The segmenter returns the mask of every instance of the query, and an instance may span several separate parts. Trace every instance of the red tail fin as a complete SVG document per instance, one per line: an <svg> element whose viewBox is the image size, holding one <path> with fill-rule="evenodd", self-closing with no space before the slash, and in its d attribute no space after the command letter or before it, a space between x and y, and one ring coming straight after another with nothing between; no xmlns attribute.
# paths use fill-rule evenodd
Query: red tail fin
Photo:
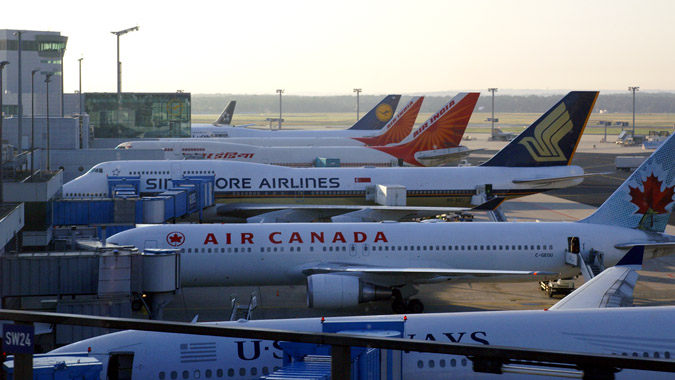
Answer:
<svg viewBox="0 0 675 380"><path fill-rule="evenodd" d="M422 104L424 97L418 97L410 100L408 104L383 128L383 132L377 135L368 137L354 137L353 139L360 141L369 146L383 146L388 144L397 143L401 141L411 133L413 127Z"/></svg>
<svg viewBox="0 0 675 380"><path fill-rule="evenodd" d="M480 93L460 93L450 101L413 133L400 143L392 146L378 146L373 148L392 155L411 165L422 166L415 158L415 153L421 151L457 147L460 143Z"/></svg>

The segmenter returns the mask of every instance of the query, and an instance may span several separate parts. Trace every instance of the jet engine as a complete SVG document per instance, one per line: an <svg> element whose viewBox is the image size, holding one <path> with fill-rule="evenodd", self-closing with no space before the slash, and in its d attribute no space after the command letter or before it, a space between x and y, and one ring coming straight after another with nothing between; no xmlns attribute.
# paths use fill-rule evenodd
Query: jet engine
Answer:
<svg viewBox="0 0 675 380"><path fill-rule="evenodd" d="M353 276L334 274L318 274L307 277L307 303L309 308L340 308L356 306L361 303L379 300L388 300L392 298L393 294L392 289L368 283L363 281L357 277Z"/></svg>

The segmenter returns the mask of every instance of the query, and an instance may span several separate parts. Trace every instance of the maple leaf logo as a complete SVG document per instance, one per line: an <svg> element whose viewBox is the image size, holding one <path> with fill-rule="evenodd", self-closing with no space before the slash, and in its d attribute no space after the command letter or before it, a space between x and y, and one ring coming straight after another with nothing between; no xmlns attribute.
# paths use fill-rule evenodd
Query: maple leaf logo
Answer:
<svg viewBox="0 0 675 380"><path fill-rule="evenodd" d="M667 187L662 191L661 190L663 183L652 173L643 183L644 191L640 191L639 187L634 188L629 186L631 199L631 202L638 206L637 214L665 214L670 212L666 208L673 200L674 190L675 186Z"/></svg>
<svg viewBox="0 0 675 380"><path fill-rule="evenodd" d="M175 247L177 247L181 245L185 242L185 237L183 233L179 232L172 232L167 235L166 240L169 245Z"/></svg>

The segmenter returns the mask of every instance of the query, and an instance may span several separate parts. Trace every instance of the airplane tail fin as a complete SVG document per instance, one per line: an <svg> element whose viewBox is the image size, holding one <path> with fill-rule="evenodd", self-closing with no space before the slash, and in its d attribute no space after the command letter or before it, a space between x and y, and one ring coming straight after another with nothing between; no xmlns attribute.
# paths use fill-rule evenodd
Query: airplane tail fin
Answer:
<svg viewBox="0 0 675 380"><path fill-rule="evenodd" d="M231 123L234 111L236 105L236 101L233 100L228 103L223 111L219 117L214 123L214 125L231 125Z"/></svg>
<svg viewBox="0 0 675 380"><path fill-rule="evenodd" d="M395 111L398 105L401 95L388 95L352 126L348 130L380 130L392 119L395 114Z"/></svg>
<svg viewBox="0 0 675 380"><path fill-rule="evenodd" d="M380 132L373 136L367 137L354 137L353 139L360 141L369 146L382 146L402 141L407 136L411 133L418 114L421 108L424 97L414 97L404 106L400 112L385 125Z"/></svg>
<svg viewBox="0 0 675 380"><path fill-rule="evenodd" d="M525 130L489 160L481 165L488 166L523 167L565 166L570 164L594 106L599 92L585 92L575 91L570 92Z"/></svg>
<svg viewBox="0 0 675 380"><path fill-rule="evenodd" d="M610 224L622 227L658 232L664 232L674 206L675 172L675 139L671 136L648 158L630 176L594 213L579 222L598 224Z"/></svg>
<svg viewBox="0 0 675 380"><path fill-rule="evenodd" d="M419 166L423 166L415 157L415 153L422 151L458 147L468 124L480 93L460 93L447 103L416 130L399 143L394 145L371 147L392 155L409 164Z"/></svg>

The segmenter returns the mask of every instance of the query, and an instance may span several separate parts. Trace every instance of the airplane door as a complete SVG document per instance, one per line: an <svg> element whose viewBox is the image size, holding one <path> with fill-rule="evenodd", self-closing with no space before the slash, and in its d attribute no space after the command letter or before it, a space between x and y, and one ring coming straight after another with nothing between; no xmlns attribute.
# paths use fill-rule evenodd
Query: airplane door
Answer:
<svg viewBox="0 0 675 380"><path fill-rule="evenodd" d="M158 246L158 244L156 240L146 240L144 243L144 247L142 248L146 249L153 248L157 248Z"/></svg>
<svg viewBox="0 0 675 380"><path fill-rule="evenodd" d="M362 253L363 256L369 256L370 254L370 248L368 244L363 244Z"/></svg>
<svg viewBox="0 0 675 380"><path fill-rule="evenodd" d="M111 352L108 363L107 372L107 380L131 380L132 378L134 352L116 352L118 353Z"/></svg>
<svg viewBox="0 0 675 380"><path fill-rule="evenodd" d="M356 244L350 244L349 249L349 254L350 256L355 257L357 254L357 248Z"/></svg>
<svg viewBox="0 0 675 380"><path fill-rule="evenodd" d="M171 178L172 180L181 178L181 164L179 163L172 163L171 166Z"/></svg>

